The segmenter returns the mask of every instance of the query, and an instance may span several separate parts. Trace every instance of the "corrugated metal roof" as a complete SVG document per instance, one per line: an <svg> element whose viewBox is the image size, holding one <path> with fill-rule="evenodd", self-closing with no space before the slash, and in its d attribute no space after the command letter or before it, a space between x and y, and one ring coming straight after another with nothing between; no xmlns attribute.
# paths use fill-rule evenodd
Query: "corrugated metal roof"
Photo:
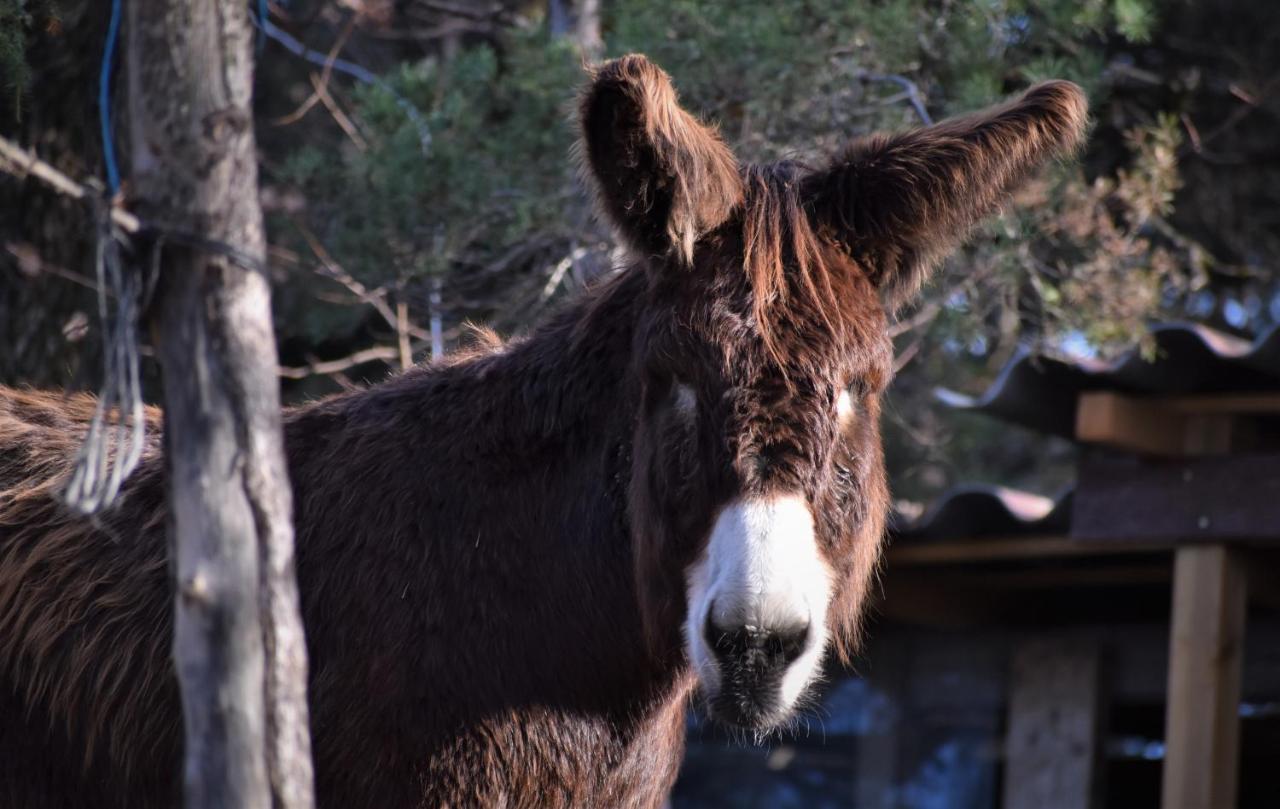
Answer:
<svg viewBox="0 0 1280 809"><path fill-rule="evenodd" d="M1110 362L1085 358L1067 360L1034 355L1028 350L1019 351L985 393L975 397L940 388L936 393L943 402L958 409L983 413L1042 432L1068 438L1073 437L1077 396L1080 392L1108 390L1138 395L1178 395L1207 393L1280 391L1280 326L1272 329L1254 341L1243 340L1197 324L1166 324L1152 328L1156 354L1149 362L1135 349Z"/></svg>
<svg viewBox="0 0 1280 809"><path fill-rule="evenodd" d="M893 516L890 530L896 540L925 541L959 538L975 538L1066 534L1069 528L1071 512L1071 490L1067 491L1055 499L994 485L966 485L952 488L939 497L918 520L908 520L898 513Z"/></svg>

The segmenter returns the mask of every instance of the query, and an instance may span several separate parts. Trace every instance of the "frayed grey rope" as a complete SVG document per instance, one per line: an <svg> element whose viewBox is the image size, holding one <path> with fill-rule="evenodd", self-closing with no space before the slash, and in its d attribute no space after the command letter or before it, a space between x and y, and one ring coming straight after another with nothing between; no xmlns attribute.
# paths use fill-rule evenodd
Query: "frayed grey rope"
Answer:
<svg viewBox="0 0 1280 809"><path fill-rule="evenodd" d="M139 372L138 324L140 311L145 306L137 272L124 268L108 205L99 198L97 205L96 264L99 315L103 331L104 381L91 422L63 498L69 508L91 516L113 505L123 483L139 463L145 444L145 424ZM424 158L430 155L431 131L422 113L388 83L361 66L314 51L273 24L262 12L266 4L262 2L256 24L261 32L310 62L341 71L389 93L414 126ZM153 246L152 284L164 238L197 250L220 253L247 269L265 270L263 261L230 245L183 232L143 225L157 241ZM107 166L113 193L119 185L109 122L110 68L117 33L120 2L115 0L100 82L101 115ZM108 302L108 289L117 303L113 319ZM108 425L107 418L116 409L115 425Z"/></svg>
<svg viewBox="0 0 1280 809"><path fill-rule="evenodd" d="M135 235L134 247L147 244L151 259L150 271L144 285L139 269L126 267L121 255L121 240L127 238L109 221L109 205L101 196L95 197L97 225L95 249L99 315L103 332L104 380L95 411L63 498L66 505L80 514L93 515L112 507L125 480L138 465L145 446L145 421L140 380L138 330L141 315L147 308L159 274L161 253L167 243L218 255L250 271L266 272L266 263L230 244L144 221ZM108 415L116 411L115 425L108 424ZM110 297L117 303L113 314L107 302Z"/></svg>
<svg viewBox="0 0 1280 809"><path fill-rule="evenodd" d="M78 453L71 478L63 497L66 506L82 514L91 515L110 507L118 496L123 482L139 463L145 444L145 423L139 371L138 324L141 292L138 274L124 267L107 202L97 197L95 258L99 316L103 333L103 384L86 437ZM116 302L113 318L107 298L112 296ZM115 424L108 424L108 416L115 410Z"/></svg>

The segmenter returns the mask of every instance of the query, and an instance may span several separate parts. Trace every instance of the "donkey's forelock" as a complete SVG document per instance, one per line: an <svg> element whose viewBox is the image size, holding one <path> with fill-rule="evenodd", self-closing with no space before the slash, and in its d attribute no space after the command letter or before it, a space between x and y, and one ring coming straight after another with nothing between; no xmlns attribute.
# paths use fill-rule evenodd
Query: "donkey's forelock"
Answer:
<svg viewBox="0 0 1280 809"><path fill-rule="evenodd" d="M752 319L770 359L784 369L804 360L804 348L788 343L786 332L807 332L811 337L822 334L824 343L849 347L873 342L872 328L881 324L880 316L864 312L863 299L874 300L875 292L871 285L859 284L852 262L820 239L812 225L799 192L806 170L797 163L785 162L767 165L755 165L744 168L745 195L741 211L742 244L741 263L751 289Z"/></svg>

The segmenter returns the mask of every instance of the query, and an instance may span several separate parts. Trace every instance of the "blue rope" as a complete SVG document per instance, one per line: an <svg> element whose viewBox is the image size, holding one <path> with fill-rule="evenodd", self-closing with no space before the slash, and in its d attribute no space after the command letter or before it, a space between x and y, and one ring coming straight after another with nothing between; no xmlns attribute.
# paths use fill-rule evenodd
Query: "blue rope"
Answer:
<svg viewBox="0 0 1280 809"><path fill-rule="evenodd" d="M122 15L122 0L112 0L111 14L101 64L98 95L100 126L108 188L113 197L118 191L121 183L111 123L111 78ZM258 11L261 20L267 20L268 10L268 0L258 0ZM267 32L265 26L259 26L258 49L260 52L265 46Z"/></svg>
<svg viewBox="0 0 1280 809"><path fill-rule="evenodd" d="M108 188L113 197L118 191L120 186L119 169L116 160L114 139L112 134L110 104L111 86L111 75L120 24L122 1L113 0L111 14L99 77L99 113Z"/></svg>
<svg viewBox="0 0 1280 809"><path fill-rule="evenodd" d="M258 19L265 22L269 17L269 0L258 0ZM264 27L260 25L257 37L257 50L259 54L264 50L266 42L266 33Z"/></svg>

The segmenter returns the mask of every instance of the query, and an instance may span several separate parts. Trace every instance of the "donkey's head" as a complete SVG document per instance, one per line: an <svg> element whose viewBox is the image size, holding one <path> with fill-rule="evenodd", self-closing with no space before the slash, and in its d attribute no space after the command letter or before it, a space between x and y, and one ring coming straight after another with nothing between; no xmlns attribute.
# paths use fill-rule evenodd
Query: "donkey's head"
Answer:
<svg viewBox="0 0 1280 809"><path fill-rule="evenodd" d="M1081 90L1065 81L1041 84L1006 106L911 133L859 140L826 167L811 169L790 163L742 167L716 134L679 107L667 75L641 56L630 56L598 67L581 100L582 151L602 208L649 277L632 357L643 400L634 434L629 508L642 615L660 654L680 635L715 717L758 732L784 721L812 682L829 645L846 655L854 645L860 609L876 562L888 499L878 429L879 398L891 375L892 353L884 312L913 294L930 271L1013 186L1051 156L1072 149L1082 138L1087 108Z"/></svg>

